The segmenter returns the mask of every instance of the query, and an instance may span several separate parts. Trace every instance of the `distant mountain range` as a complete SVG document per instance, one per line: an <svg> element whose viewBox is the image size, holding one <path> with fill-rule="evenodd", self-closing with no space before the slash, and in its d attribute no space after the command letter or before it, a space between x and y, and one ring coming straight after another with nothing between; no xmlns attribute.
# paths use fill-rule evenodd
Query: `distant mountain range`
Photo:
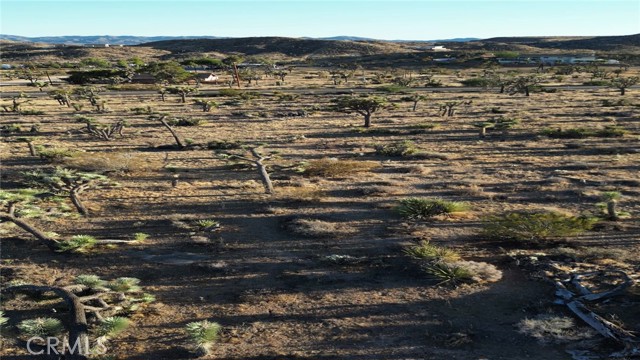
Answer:
<svg viewBox="0 0 640 360"><path fill-rule="evenodd" d="M13 35L0 34L0 40L5 40L21 42L28 42L75 45L92 44L131 45L137 45L152 42L174 40L203 39L228 39L231 37L201 36L155 36L151 37L135 36L112 36L108 35L84 36L59 36L37 37L28 37ZM305 37L302 39L332 40L341 41L387 41L378 39L350 36L335 36L333 37L313 38ZM388 42L464 42L478 40L478 38L456 38L454 39L428 40L393 40Z"/></svg>

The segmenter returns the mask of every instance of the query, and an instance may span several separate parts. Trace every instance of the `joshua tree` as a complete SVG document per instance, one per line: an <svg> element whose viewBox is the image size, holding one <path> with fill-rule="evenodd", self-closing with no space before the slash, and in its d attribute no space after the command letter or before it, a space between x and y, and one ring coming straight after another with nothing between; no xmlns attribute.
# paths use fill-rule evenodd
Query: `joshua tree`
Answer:
<svg viewBox="0 0 640 360"><path fill-rule="evenodd" d="M119 120L112 124L106 125L101 124L97 123L95 119L90 117L82 116L76 116L76 122L86 123L86 131L92 136L104 140L111 141L116 135L123 136L123 131L126 124L124 120Z"/></svg>
<svg viewBox="0 0 640 360"><path fill-rule="evenodd" d="M441 111L440 116L445 116L450 117L455 115L456 107L460 105L469 105L472 103L472 99L467 101L448 101L440 105L439 111L440 110Z"/></svg>
<svg viewBox="0 0 640 360"><path fill-rule="evenodd" d="M69 107L72 107L70 99L71 91L68 89L58 89L49 92L50 97L56 100L61 105Z"/></svg>
<svg viewBox="0 0 640 360"><path fill-rule="evenodd" d="M21 111L21 107L22 105L30 102L32 100L26 100L20 101L20 99L24 99L28 97L28 95L24 93L20 93L19 95L15 96L12 97L12 100L11 104L4 105L6 104L1 105L5 112L19 112Z"/></svg>
<svg viewBox="0 0 640 360"><path fill-rule="evenodd" d="M101 105L99 101L100 99L98 95L99 93L104 91L104 89L96 87L88 86L78 88L74 90L74 94L80 99L84 99L88 100L91 105L97 107L99 111Z"/></svg>
<svg viewBox="0 0 640 360"><path fill-rule="evenodd" d="M164 102L165 102L166 99L165 98L166 92L167 94L167 89L165 88L160 88L162 89L158 90L158 93L161 97L161 101Z"/></svg>
<svg viewBox="0 0 640 360"><path fill-rule="evenodd" d="M409 97L408 96L408 100L413 102L412 112L413 111L414 113L417 109L417 106L420 101L425 101L428 99L427 96L418 94L416 93Z"/></svg>
<svg viewBox="0 0 640 360"><path fill-rule="evenodd" d="M67 195L80 214L88 216L89 212L80 199L80 195L86 190L104 188L114 185L106 176L93 173L84 173L58 167L53 172L36 171L24 172L27 181L38 187L45 188L58 195Z"/></svg>
<svg viewBox="0 0 640 360"><path fill-rule="evenodd" d="M278 77L283 84L285 81L286 76L290 73L284 70L282 70L280 71L273 72L273 75Z"/></svg>
<svg viewBox="0 0 640 360"><path fill-rule="evenodd" d="M378 110L387 106L388 102L385 98L372 96L374 97L343 97L334 100L335 104L334 108L336 111L348 113L358 113L364 117L364 127L370 127L371 123L371 115Z"/></svg>
<svg viewBox="0 0 640 360"><path fill-rule="evenodd" d="M149 117L150 120L156 120L158 121L170 132L174 139L179 149L183 149L187 147L186 146L185 144L178 135L173 128L167 121L167 119L168 115L164 114L154 114Z"/></svg>
<svg viewBox="0 0 640 360"><path fill-rule="evenodd" d="M27 143L29 150L31 156L38 156L37 148L36 147L33 142L35 139L35 137L21 137L16 139L17 141Z"/></svg>
<svg viewBox="0 0 640 360"><path fill-rule="evenodd" d="M486 135L486 130L489 129L504 130L508 129L512 127L520 121L516 119L501 117L498 118L494 118L487 121L483 121L475 122L472 125L479 128L479 137L483 139Z"/></svg>
<svg viewBox="0 0 640 360"><path fill-rule="evenodd" d="M636 76L634 77L629 77L625 78L619 77L615 78L610 81L612 87L618 88L620 91L620 95L625 95L626 90L627 88L637 84L640 80L640 77Z"/></svg>
<svg viewBox="0 0 640 360"><path fill-rule="evenodd" d="M11 222L32 235L54 252L58 250L59 241L55 239L29 222L28 218L39 218L47 216L53 216L58 214L45 212L40 205L47 200L54 200L54 198L43 192L31 189L23 189L25 190L9 191L0 190L0 204L3 208L0 211L0 219L4 222Z"/></svg>
<svg viewBox="0 0 640 360"><path fill-rule="evenodd" d="M250 151L253 157L249 157L242 155L226 153L218 153L219 157L225 160L241 160L246 161L253 164L259 172L261 180L264 186L266 194L274 194L274 188L265 164L263 162L270 159L274 156L265 156L260 153L259 148L251 148Z"/></svg>
<svg viewBox="0 0 640 360"><path fill-rule="evenodd" d="M541 80L538 76L534 75L529 75L523 76L518 77L511 81L507 88L509 95L513 95L519 93L525 94L526 97L530 96L530 92L531 88L535 86L541 82Z"/></svg>
<svg viewBox="0 0 640 360"><path fill-rule="evenodd" d="M68 215L67 210L61 203L63 200L53 194L31 189L21 189L23 190L6 191L0 190L0 220L3 222L9 222L14 224L23 230L29 233L51 250L57 252L81 252L95 245L131 243L138 241L145 240L137 237L133 240L106 239L97 240L91 236L83 235L76 235L66 239L57 239L55 234L45 232L31 222L29 219L47 219L64 216Z"/></svg>
<svg viewBox="0 0 640 360"><path fill-rule="evenodd" d="M75 278L73 285L44 285L24 284L9 286L2 290L3 297L24 294L40 298L45 294L54 294L66 304L68 312L63 314L67 318L69 342L65 349L64 358L72 360L86 360L92 349L99 351L105 349L105 343L119 334L127 328L131 321L121 315L137 311L146 304L156 301L153 296L142 292L138 278L120 278L110 281L106 281L95 275L80 275ZM45 337L47 331L63 332L66 328L55 318L40 318L33 320L24 320L18 327L25 335ZM91 345L89 335L95 336L95 342Z"/></svg>
<svg viewBox="0 0 640 360"><path fill-rule="evenodd" d="M217 108L218 106L218 104L214 101L201 100L199 99L200 100L195 100L194 103L195 104L202 107L203 112L210 112L212 108Z"/></svg>
<svg viewBox="0 0 640 360"><path fill-rule="evenodd" d="M183 87L172 87L166 88L166 91L171 94L176 94L180 96L181 100L182 103L186 103L186 99L187 95L192 94L196 94L198 91L198 89L191 87L187 87L181 86Z"/></svg>

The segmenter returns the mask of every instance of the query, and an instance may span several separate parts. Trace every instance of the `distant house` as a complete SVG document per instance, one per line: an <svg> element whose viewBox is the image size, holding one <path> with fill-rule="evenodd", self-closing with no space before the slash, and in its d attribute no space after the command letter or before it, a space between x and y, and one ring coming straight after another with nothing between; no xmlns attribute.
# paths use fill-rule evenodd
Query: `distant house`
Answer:
<svg viewBox="0 0 640 360"><path fill-rule="evenodd" d="M425 50L434 51L450 51L450 49L448 49L441 45L430 45L432 46L428 46L424 47Z"/></svg>
<svg viewBox="0 0 640 360"><path fill-rule="evenodd" d="M142 84L152 84L156 83L156 79L153 75L146 73L143 73L139 74L135 74L131 79L131 83Z"/></svg>
<svg viewBox="0 0 640 360"><path fill-rule="evenodd" d="M197 77L200 82L204 83L208 83L217 84L219 77L216 75L212 73L208 74L204 73L206 74L197 74Z"/></svg>
<svg viewBox="0 0 640 360"><path fill-rule="evenodd" d="M4 70L7 70L12 68L12 65L8 64L1 64L0 68Z"/></svg>

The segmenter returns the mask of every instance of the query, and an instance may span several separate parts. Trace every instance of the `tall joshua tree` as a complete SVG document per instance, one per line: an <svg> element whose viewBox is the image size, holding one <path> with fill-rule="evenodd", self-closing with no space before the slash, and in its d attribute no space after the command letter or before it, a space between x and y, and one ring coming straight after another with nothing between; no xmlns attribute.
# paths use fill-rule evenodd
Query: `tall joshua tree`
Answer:
<svg viewBox="0 0 640 360"><path fill-rule="evenodd" d="M370 127L372 114L382 108L386 107L388 103L386 98L372 96L374 97L345 97L339 98L334 101L335 105L335 110L340 112L351 113L356 112L364 117L364 127Z"/></svg>
<svg viewBox="0 0 640 360"><path fill-rule="evenodd" d="M619 77L615 78L610 81L612 87L618 88L620 91L620 95L625 95L626 91L627 88L637 84L639 81L640 83L640 77L636 76L634 77L625 77L627 78Z"/></svg>

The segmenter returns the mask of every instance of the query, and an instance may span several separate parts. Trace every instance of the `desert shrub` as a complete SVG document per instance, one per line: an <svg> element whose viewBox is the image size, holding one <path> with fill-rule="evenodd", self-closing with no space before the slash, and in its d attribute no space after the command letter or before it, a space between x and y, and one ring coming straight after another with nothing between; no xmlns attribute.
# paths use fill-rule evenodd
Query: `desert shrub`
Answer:
<svg viewBox="0 0 640 360"><path fill-rule="evenodd" d="M203 356L210 354L213 345L218 339L222 328L219 323L205 321L194 322L190 323L185 326L185 330L191 340L195 346L195 349L198 355Z"/></svg>
<svg viewBox="0 0 640 360"><path fill-rule="evenodd" d="M80 154L80 152L66 148L47 148L43 146L39 145L36 148L38 155L42 158L54 162L60 161L67 158L71 158Z"/></svg>
<svg viewBox="0 0 640 360"><path fill-rule="evenodd" d="M493 83L491 79L480 77L476 78L473 78L467 79L460 81L462 85L470 87L488 87L493 85Z"/></svg>
<svg viewBox="0 0 640 360"><path fill-rule="evenodd" d="M582 83L584 84L582 85L589 86L610 86L610 82L606 80L590 80Z"/></svg>
<svg viewBox="0 0 640 360"><path fill-rule="evenodd" d="M43 115L45 114L44 111L36 110L21 110L20 113L22 115Z"/></svg>
<svg viewBox="0 0 640 360"><path fill-rule="evenodd" d="M457 285L461 283L472 283L473 275L467 268L453 264L442 262L434 262L432 263L428 263L423 266L424 271L431 277L438 281L441 284Z"/></svg>
<svg viewBox="0 0 640 360"><path fill-rule="evenodd" d="M333 158L325 158L318 160L313 160L308 162L303 165L303 174L309 176L331 177L342 176L364 172L366 172L379 167L378 163L371 161L341 160Z"/></svg>
<svg viewBox="0 0 640 360"><path fill-rule="evenodd" d="M179 118L172 119L167 122L167 123L172 126L198 126L203 124L206 123L206 120L197 118L189 118L181 117Z"/></svg>
<svg viewBox="0 0 640 360"><path fill-rule="evenodd" d="M391 84L393 85L387 85L379 87L377 89L382 92L391 93L407 94L410 90L407 87L395 84Z"/></svg>
<svg viewBox="0 0 640 360"><path fill-rule="evenodd" d="M148 107L135 107L130 109L134 114L139 115L150 115L154 113L154 112L151 106L146 106Z"/></svg>
<svg viewBox="0 0 640 360"><path fill-rule="evenodd" d="M93 236L85 235L73 235L70 239L64 240L59 242L58 247L58 252L74 252L79 253L86 252L96 244L97 240Z"/></svg>
<svg viewBox="0 0 640 360"><path fill-rule="evenodd" d="M542 130L541 134L551 138L570 139L574 139L592 137L601 137L605 138L614 137L623 137L627 132L627 130L619 126L611 125L600 129L580 127L567 129L553 129L549 128Z"/></svg>
<svg viewBox="0 0 640 360"><path fill-rule="evenodd" d="M217 92L220 96L237 97L238 97L245 92L241 90L229 88L227 89L221 89Z"/></svg>
<svg viewBox="0 0 640 360"><path fill-rule="evenodd" d="M24 320L17 325L17 327L21 334L31 337L39 337L56 336L64 331L64 327L62 323L59 319L51 318L38 318L32 319Z"/></svg>
<svg viewBox="0 0 640 360"><path fill-rule="evenodd" d="M70 158L65 158L63 162L66 167L84 171L88 171L102 173L136 173L156 170L162 167L161 160L154 160L144 156L139 153L131 152L88 152L86 153L80 153Z"/></svg>
<svg viewBox="0 0 640 360"><path fill-rule="evenodd" d="M469 207L467 203L461 202L449 201L441 199L406 198L400 201L400 205L395 210L403 217L413 220L422 219L427 219L439 215L463 212L469 210Z"/></svg>
<svg viewBox="0 0 640 360"><path fill-rule="evenodd" d="M602 100L602 107L610 107L625 106L629 106L633 105L631 101L629 99L623 98L625 99L619 99L615 100L607 99Z"/></svg>
<svg viewBox="0 0 640 360"><path fill-rule="evenodd" d="M553 212L514 212L488 218L483 230L483 235L489 238L501 240L538 242L558 238L574 236L590 229L595 224L595 219L580 217L576 217Z"/></svg>
<svg viewBox="0 0 640 360"><path fill-rule="evenodd" d="M405 140L404 141L383 145L375 145L374 149L376 154L378 155L396 157L410 156L418 152L418 149L413 141Z"/></svg>
<svg viewBox="0 0 640 360"><path fill-rule="evenodd" d="M419 244L408 247L404 250L406 254L412 257L417 259L421 259L431 261L438 261L451 262L460 260L460 255L454 250L448 248L435 245L432 244L427 241L421 241Z"/></svg>
<svg viewBox="0 0 640 360"><path fill-rule="evenodd" d="M355 232L355 230L342 223L329 222L316 219L295 219L287 224L288 230L296 234L309 237L325 237L342 235L346 235Z"/></svg>
<svg viewBox="0 0 640 360"><path fill-rule="evenodd" d="M560 343L591 338L595 335L591 329L584 327L579 327L572 318L550 314L541 314L532 319L524 319L517 324L518 332L535 338L542 343Z"/></svg>
<svg viewBox="0 0 640 360"><path fill-rule="evenodd" d="M242 147L241 143L236 141L218 140L214 140L207 143L207 148L211 150L222 150L237 149Z"/></svg>
<svg viewBox="0 0 640 360"><path fill-rule="evenodd" d="M594 247L575 249L576 248L560 247L562 248L553 249L552 254L566 256L574 259L578 261L590 261L608 259L619 261L625 261L630 259L634 256L629 251L622 249Z"/></svg>
<svg viewBox="0 0 640 360"><path fill-rule="evenodd" d="M3 133L7 134L14 133L18 133L22 132L22 130L20 126L16 124L8 124L0 127L0 132Z"/></svg>

